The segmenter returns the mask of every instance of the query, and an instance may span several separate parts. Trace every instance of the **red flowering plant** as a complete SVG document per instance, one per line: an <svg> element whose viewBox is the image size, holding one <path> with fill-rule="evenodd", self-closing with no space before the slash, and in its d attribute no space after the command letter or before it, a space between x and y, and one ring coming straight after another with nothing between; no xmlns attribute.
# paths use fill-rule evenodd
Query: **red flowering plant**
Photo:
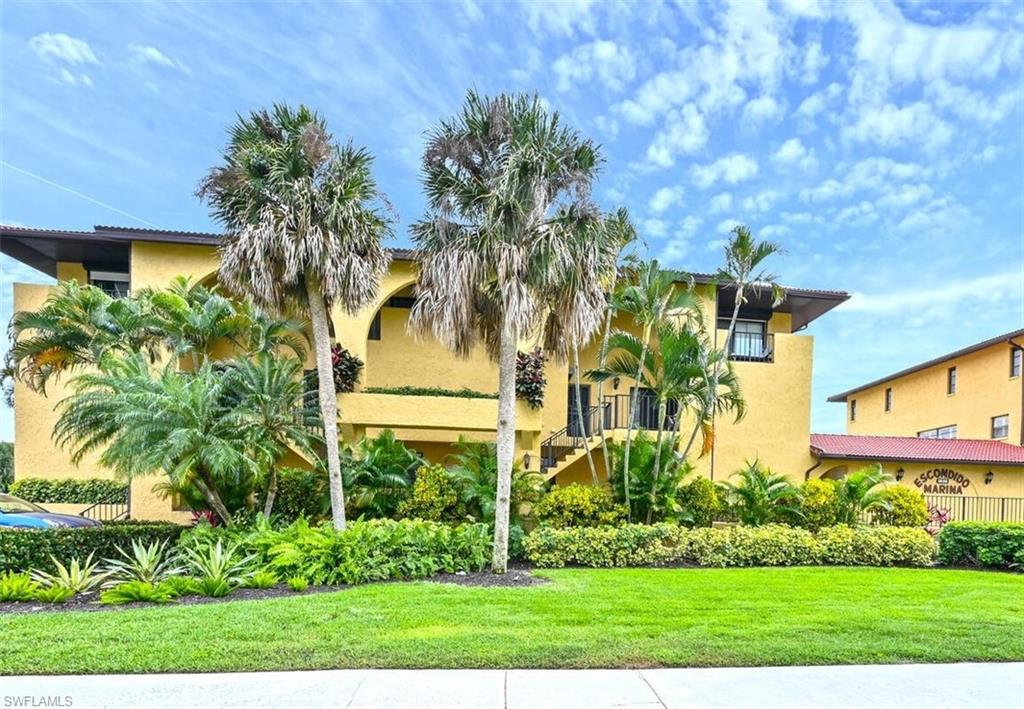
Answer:
<svg viewBox="0 0 1024 709"><path fill-rule="evenodd" d="M934 536L938 534L944 525L950 521L951 517L949 510L933 504L928 508L929 520L925 528L930 534Z"/></svg>
<svg viewBox="0 0 1024 709"><path fill-rule="evenodd" d="M336 392L342 393L347 392L352 392L364 364L361 360L339 344L334 344L331 349L333 375Z"/></svg>
<svg viewBox="0 0 1024 709"><path fill-rule="evenodd" d="M541 349L537 348L527 353L517 352L516 371L516 397L523 400L532 408L536 409L542 406L547 382L543 372L546 358Z"/></svg>

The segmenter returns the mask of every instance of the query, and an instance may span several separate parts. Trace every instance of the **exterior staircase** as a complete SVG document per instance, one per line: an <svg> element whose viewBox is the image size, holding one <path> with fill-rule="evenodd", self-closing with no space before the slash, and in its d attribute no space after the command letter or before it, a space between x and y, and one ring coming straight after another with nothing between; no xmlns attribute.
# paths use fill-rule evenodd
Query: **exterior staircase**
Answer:
<svg viewBox="0 0 1024 709"><path fill-rule="evenodd" d="M577 419L569 425L553 433L541 443L541 473L545 481L551 479L587 454L588 449L592 450L601 443L602 439L609 437L613 431L605 429L601 406L592 406L584 415L583 427Z"/></svg>

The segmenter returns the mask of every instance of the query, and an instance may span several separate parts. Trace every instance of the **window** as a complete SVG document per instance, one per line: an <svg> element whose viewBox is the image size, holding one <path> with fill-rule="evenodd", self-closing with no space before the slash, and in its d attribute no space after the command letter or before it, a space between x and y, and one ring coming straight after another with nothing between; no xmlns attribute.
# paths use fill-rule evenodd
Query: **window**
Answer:
<svg viewBox="0 0 1024 709"><path fill-rule="evenodd" d="M1020 377L1022 370L1022 360L1024 360L1024 349L1017 347L1011 348L1010 359L1010 378Z"/></svg>
<svg viewBox="0 0 1024 709"><path fill-rule="evenodd" d="M854 399L850 401L850 406L849 417L850 421L856 421L857 401Z"/></svg>
<svg viewBox="0 0 1024 709"><path fill-rule="evenodd" d="M767 323L763 321L740 320L736 322L729 353L734 357L741 360L755 360L764 358L766 354L766 331Z"/></svg>
<svg viewBox="0 0 1024 709"><path fill-rule="evenodd" d="M90 271L90 284L102 290L110 296L114 298L122 298L129 295L129 287L130 279L129 274L125 273L96 271Z"/></svg>
<svg viewBox="0 0 1024 709"><path fill-rule="evenodd" d="M956 394L957 390L957 367L950 367L947 372L947 394L950 395Z"/></svg>
<svg viewBox="0 0 1024 709"><path fill-rule="evenodd" d="M368 340L381 340L381 318L380 311L378 311L371 322L368 334Z"/></svg>
<svg viewBox="0 0 1024 709"><path fill-rule="evenodd" d="M890 388L886 388L884 396L884 412L892 412L893 395L893 391L891 387Z"/></svg>
<svg viewBox="0 0 1024 709"><path fill-rule="evenodd" d="M1007 413L1003 415L996 416L991 419L991 438L996 439L1009 437L1009 417Z"/></svg>
<svg viewBox="0 0 1024 709"><path fill-rule="evenodd" d="M957 438L957 427L955 424L917 432L919 433L916 435L920 438L937 439L953 439Z"/></svg>

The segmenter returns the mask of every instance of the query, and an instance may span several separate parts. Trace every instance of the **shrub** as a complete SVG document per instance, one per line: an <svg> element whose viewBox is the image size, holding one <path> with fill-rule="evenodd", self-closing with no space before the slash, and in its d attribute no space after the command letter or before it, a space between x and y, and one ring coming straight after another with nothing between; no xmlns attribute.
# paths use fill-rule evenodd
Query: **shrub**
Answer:
<svg viewBox="0 0 1024 709"><path fill-rule="evenodd" d="M683 510L683 518L688 520L695 527L709 527L714 521L720 517L724 506L721 499L718 486L710 479L702 477L698 477L688 483L683 485L679 490L678 500Z"/></svg>
<svg viewBox="0 0 1024 709"><path fill-rule="evenodd" d="M545 354L538 348L528 353L517 352L515 389L517 399L525 400L529 407L536 409L542 407L547 382L544 374Z"/></svg>
<svg viewBox="0 0 1024 709"><path fill-rule="evenodd" d="M881 491L881 497L884 503L872 515L872 520L884 525L907 527L924 527L929 521L928 506L922 493L916 490L902 486L891 486Z"/></svg>
<svg viewBox="0 0 1024 709"><path fill-rule="evenodd" d="M656 522L686 520L686 515L681 501L684 478L692 472L692 467L683 460L677 449L677 440L675 436L666 436L661 443L660 471L655 482L654 465L657 450L656 439L641 432L633 438L630 451L629 472L629 506L632 512L630 519L636 521ZM610 482L616 501L625 505L625 444L612 442L608 446L612 467Z"/></svg>
<svg viewBox="0 0 1024 709"><path fill-rule="evenodd" d="M527 533L523 527L517 524L513 524L509 526L508 547L509 561L520 562L528 561L527 552L525 546L525 540Z"/></svg>
<svg viewBox="0 0 1024 709"><path fill-rule="evenodd" d="M465 507L462 502L459 487L450 477L446 468L441 465L425 465L418 468L410 494L399 506L397 512L399 517L415 518L437 522L454 522L463 521L466 516Z"/></svg>
<svg viewBox="0 0 1024 709"><path fill-rule="evenodd" d="M234 587L222 578L210 577L204 577L198 581L198 590L203 595L216 598L224 597L230 594Z"/></svg>
<svg viewBox="0 0 1024 709"><path fill-rule="evenodd" d="M496 444L492 442L473 441L460 436L455 453L449 456L451 463L447 475L456 484L465 513L465 520L493 523L495 513L497 481L497 463ZM519 521L533 503L539 500L542 480L538 473L524 470L515 462L511 474L510 517L512 522Z"/></svg>
<svg viewBox="0 0 1024 709"><path fill-rule="evenodd" d="M690 530L667 524L655 525L625 525L618 527L565 528L538 527L528 535L525 543L530 561L542 567L558 567L570 564L598 567L652 565L683 562L712 567L743 566L778 566L828 564L889 566L898 565L930 565L934 556L934 542L924 530L909 528L877 527L853 528L843 526L824 528L815 534L807 530L778 525L757 527L701 528Z"/></svg>
<svg viewBox="0 0 1024 709"><path fill-rule="evenodd" d="M127 484L115 480L94 478L90 479L78 479L70 478L54 479L32 478L20 478L11 484L9 492L10 494L32 502L49 503L92 504L126 496L127 492Z"/></svg>
<svg viewBox="0 0 1024 709"><path fill-rule="evenodd" d="M20 573L8 572L0 576L0 602L25 602L33 600L38 589L38 585L33 581L27 573Z"/></svg>
<svg viewBox="0 0 1024 709"><path fill-rule="evenodd" d="M72 589L56 586L41 588L36 591L34 595L34 600L44 603L51 604L63 604L76 594Z"/></svg>
<svg viewBox="0 0 1024 709"><path fill-rule="evenodd" d="M884 473L880 464L873 464L849 474L835 482L839 503L838 523L856 525L861 521L864 513L877 513L886 509L889 505L883 494L886 488L882 486L895 480Z"/></svg>
<svg viewBox="0 0 1024 709"><path fill-rule="evenodd" d="M74 528L58 528L42 530L6 530L0 533L0 571L26 571L30 569L49 571L55 570L51 558L64 559L79 558L94 554L99 558L111 558L117 555L117 547L127 547L134 540L146 545L156 541L177 539L183 528L177 524L146 522L118 522L96 527Z"/></svg>
<svg viewBox="0 0 1024 709"><path fill-rule="evenodd" d="M525 546L530 561L541 567L560 567L571 564L594 567L610 567L656 565L676 559L676 548L685 530L679 527L667 524L646 525L627 524L615 527L537 527L526 537Z"/></svg>
<svg viewBox="0 0 1024 709"><path fill-rule="evenodd" d="M126 552L120 547L116 548L122 559L107 559L108 585L113 586L131 581L137 581L155 585L169 577L181 573L181 568L177 566L177 559L171 554L167 553L168 540L155 541L147 546L136 539L131 541L131 553Z"/></svg>
<svg viewBox="0 0 1024 709"><path fill-rule="evenodd" d="M731 477L740 478L737 483L725 482L726 500L731 509L744 525L755 526L790 521L799 518L800 489L792 484L785 475L775 473L763 466L755 459L752 463L747 461L745 467L733 473Z"/></svg>
<svg viewBox="0 0 1024 709"><path fill-rule="evenodd" d="M339 344L334 344L331 349L332 363L335 390L340 393L353 391L361 370L364 364L361 360Z"/></svg>
<svg viewBox="0 0 1024 709"><path fill-rule="evenodd" d="M278 489L274 504L273 512L276 517L288 522L303 517L314 520L326 517L330 510L329 485L326 473L321 470L306 470L294 468L282 468L278 473Z"/></svg>
<svg viewBox="0 0 1024 709"><path fill-rule="evenodd" d="M72 559L67 566L55 558L50 559L56 570L51 573L37 570L32 572L32 579L43 588L61 588L69 590L75 593L82 593L90 591L97 587L105 581L107 574L99 570L99 562L93 562L93 553L82 562L77 558Z"/></svg>
<svg viewBox="0 0 1024 709"><path fill-rule="evenodd" d="M350 518L384 518L393 517L402 501L407 497L415 476L415 472L423 463L422 457L399 440L390 429L386 429L374 438L364 437L353 446L344 446L341 461L346 507Z"/></svg>
<svg viewBox="0 0 1024 709"><path fill-rule="evenodd" d="M938 556L941 563L949 565L965 565L1004 568L1024 568L1024 523L992 522L950 522L941 528L938 538L939 549Z"/></svg>
<svg viewBox="0 0 1024 709"><path fill-rule="evenodd" d="M183 552L184 558L189 568L200 581L206 591L213 587L217 587L219 582L231 587L244 585L251 574L250 568L256 559L255 553L243 556L239 553L239 544L231 544L225 548L222 541L218 539L215 543L194 547L184 547ZM208 592L207 595L216 595Z"/></svg>
<svg viewBox="0 0 1024 709"><path fill-rule="evenodd" d="M287 584L292 591L299 593L306 591L308 588L309 584L308 580L300 576L294 576L296 577L291 577L287 580Z"/></svg>
<svg viewBox="0 0 1024 709"><path fill-rule="evenodd" d="M13 456L14 452L13 443L9 442L0 442L0 492L5 492L13 481Z"/></svg>
<svg viewBox="0 0 1024 709"><path fill-rule="evenodd" d="M160 587L168 591L174 599L183 596L202 594L202 590L197 580L191 577L185 576L173 576L168 578L160 584Z"/></svg>
<svg viewBox="0 0 1024 709"><path fill-rule="evenodd" d="M379 580L426 577L440 572L479 571L490 561L492 544L489 527L483 524L447 525L418 520L375 520L354 522L343 531L334 530L328 523L314 527L301 520L283 529L276 530L265 527L242 537L240 543L248 552L259 555L264 563L281 577L301 576L316 584L353 584Z"/></svg>
<svg viewBox="0 0 1024 709"><path fill-rule="evenodd" d="M839 501L835 481L817 478L813 478L804 482L800 487L802 495L800 499L800 512L799 523L808 529L816 531L824 527L832 526L838 523L839 511Z"/></svg>
<svg viewBox="0 0 1024 709"><path fill-rule="evenodd" d="M274 572L264 569L260 569L250 578L246 584L248 588L261 589L266 589L274 587L279 581L278 577Z"/></svg>
<svg viewBox="0 0 1024 709"><path fill-rule="evenodd" d="M554 527L588 527L620 524L625 518L625 508L616 504L609 487L574 484L553 487L533 508L533 513L539 524Z"/></svg>
<svg viewBox="0 0 1024 709"><path fill-rule="evenodd" d="M146 581L134 580L120 584L102 592L100 596L100 603L108 605L120 605L137 602L164 603L172 602L177 596L176 590L172 587L161 584L155 585Z"/></svg>
<svg viewBox="0 0 1024 709"><path fill-rule="evenodd" d="M395 386L393 387L364 387L361 391L365 393L371 393L408 396L435 396L459 398L472 398L497 399L498 395L494 393L486 393L470 389L465 387L457 390L437 387Z"/></svg>

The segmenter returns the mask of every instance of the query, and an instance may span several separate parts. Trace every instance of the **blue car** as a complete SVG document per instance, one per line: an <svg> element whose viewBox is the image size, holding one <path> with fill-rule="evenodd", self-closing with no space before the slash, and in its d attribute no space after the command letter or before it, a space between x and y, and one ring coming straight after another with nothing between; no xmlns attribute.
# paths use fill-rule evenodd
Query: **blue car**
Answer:
<svg viewBox="0 0 1024 709"><path fill-rule="evenodd" d="M77 527L89 527L100 526L100 522L80 516L52 513L37 505L7 494L0 494L0 530L7 528L32 529L43 529Z"/></svg>

